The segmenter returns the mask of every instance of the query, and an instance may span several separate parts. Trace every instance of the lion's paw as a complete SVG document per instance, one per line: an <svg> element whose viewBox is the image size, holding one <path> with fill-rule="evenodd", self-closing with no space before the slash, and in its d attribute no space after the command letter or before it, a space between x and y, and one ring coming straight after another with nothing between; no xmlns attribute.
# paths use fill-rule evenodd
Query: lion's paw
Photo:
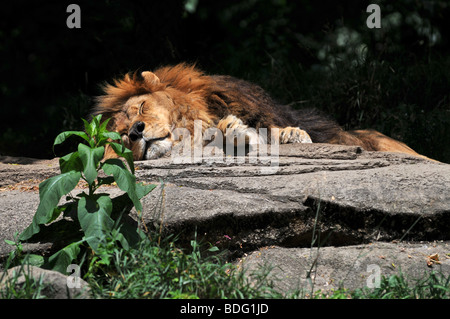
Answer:
<svg viewBox="0 0 450 319"><path fill-rule="evenodd" d="M247 125L244 124L242 120L237 117L233 115L228 115L228 116L224 118L219 122L218 127L220 129L223 131L229 130L238 129L242 130L247 128Z"/></svg>
<svg viewBox="0 0 450 319"><path fill-rule="evenodd" d="M282 129L281 129L279 133L279 138L280 144L295 143L312 143L312 141L310 137L307 132L297 127L287 127Z"/></svg>
<svg viewBox="0 0 450 319"><path fill-rule="evenodd" d="M225 118L221 120L217 126L223 133L224 131L224 136L228 143L234 144L236 146L244 137L245 144L255 144L259 142L259 137L255 129L251 128L244 124L242 120L233 115L230 115Z"/></svg>

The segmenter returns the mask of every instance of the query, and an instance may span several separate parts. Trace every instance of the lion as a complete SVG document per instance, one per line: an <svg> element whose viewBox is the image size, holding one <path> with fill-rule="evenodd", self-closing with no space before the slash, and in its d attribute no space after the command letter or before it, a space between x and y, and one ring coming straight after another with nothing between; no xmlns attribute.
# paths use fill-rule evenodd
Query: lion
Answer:
<svg viewBox="0 0 450 319"><path fill-rule="evenodd" d="M200 121L202 132L212 127L220 130L225 141L241 136L245 136L245 142L249 143L258 129L266 128L268 133L267 140L258 142L276 141L281 144L294 143L324 143L359 146L368 151L397 152L423 157L405 144L374 130L360 130L346 131L335 122L315 109L306 109L296 110L288 106L277 103L258 85L226 75L207 75L194 65L182 63L177 65L162 67L154 71L134 72L126 74L123 78L114 80L114 84L104 84L102 88L105 93L97 98L92 115L102 114L102 120L109 119L108 129L119 133L126 147L132 150L134 160L148 160L166 156L179 141L174 135L174 129L185 128L194 137L195 121ZM105 158L116 157L114 151L108 147L105 152ZM272 129L276 132L275 136L271 136Z"/></svg>

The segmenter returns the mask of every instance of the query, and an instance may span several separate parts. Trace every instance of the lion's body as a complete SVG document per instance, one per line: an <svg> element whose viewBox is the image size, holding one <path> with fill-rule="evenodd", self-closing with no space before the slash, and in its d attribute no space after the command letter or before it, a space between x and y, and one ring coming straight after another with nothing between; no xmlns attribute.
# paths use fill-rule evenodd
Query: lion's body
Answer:
<svg viewBox="0 0 450 319"><path fill-rule="evenodd" d="M251 128L255 129L266 128L269 134L272 128L279 128L279 143L328 143L348 145L358 145L366 150L398 152L421 156L404 144L373 130L357 131L345 131L336 123L313 110L294 110L287 106L278 104L259 86L228 76L207 76L192 66L181 64L172 67L164 67L152 72L128 74L122 79L115 81L114 85L106 85L104 89L105 95L99 97L94 113L104 115L103 119L110 118L109 128L122 134L124 140L133 151L135 159L148 159L162 156L170 151L174 143L172 133L175 128L186 128L193 137L195 120L201 120L203 132L210 127L217 127L227 136L227 129L234 129L247 136Z"/></svg>

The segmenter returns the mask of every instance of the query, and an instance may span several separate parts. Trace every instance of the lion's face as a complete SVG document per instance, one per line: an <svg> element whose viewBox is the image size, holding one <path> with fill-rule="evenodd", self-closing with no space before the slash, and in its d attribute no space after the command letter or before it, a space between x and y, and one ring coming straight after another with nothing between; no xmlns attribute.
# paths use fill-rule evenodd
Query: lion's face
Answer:
<svg viewBox="0 0 450 319"><path fill-rule="evenodd" d="M116 131L120 133L125 144L125 146L132 150L135 160L139 160L159 158L171 150L173 143L171 131L172 130L170 110L173 106L173 102L165 96L161 96L162 92L142 95L130 98L123 107L122 112L116 113L113 117L113 121Z"/></svg>
<svg viewBox="0 0 450 319"><path fill-rule="evenodd" d="M206 99L209 89L212 85L212 78L204 76L192 67L181 64L177 66L158 69L157 74L149 71L125 75L123 79L114 81L114 85L108 84L104 86L104 95L97 98L97 103L92 114L104 114L105 118L110 118L108 129L120 133L127 148L131 149L135 160L155 159L161 157L169 152L175 144L179 142L183 134L180 135L176 128L181 128L183 133L187 129L190 136L194 136L194 121L200 119L202 132L216 121L216 116L210 113ZM118 156L111 147L107 147L104 158L109 158Z"/></svg>

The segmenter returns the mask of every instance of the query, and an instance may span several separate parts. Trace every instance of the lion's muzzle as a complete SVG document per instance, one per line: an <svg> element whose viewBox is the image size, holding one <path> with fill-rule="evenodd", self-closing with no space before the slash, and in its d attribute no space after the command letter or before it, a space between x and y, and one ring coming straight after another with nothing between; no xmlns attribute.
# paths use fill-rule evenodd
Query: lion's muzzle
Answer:
<svg viewBox="0 0 450 319"><path fill-rule="evenodd" d="M135 160L153 159L161 157L170 151L173 143L171 137L171 133L163 129L157 129L153 126L141 121L137 121L132 126L128 133L128 139L129 139Z"/></svg>
<svg viewBox="0 0 450 319"><path fill-rule="evenodd" d="M145 123L140 121L134 124L129 132L129 137L132 142L134 142L143 137L143 133L145 128Z"/></svg>

